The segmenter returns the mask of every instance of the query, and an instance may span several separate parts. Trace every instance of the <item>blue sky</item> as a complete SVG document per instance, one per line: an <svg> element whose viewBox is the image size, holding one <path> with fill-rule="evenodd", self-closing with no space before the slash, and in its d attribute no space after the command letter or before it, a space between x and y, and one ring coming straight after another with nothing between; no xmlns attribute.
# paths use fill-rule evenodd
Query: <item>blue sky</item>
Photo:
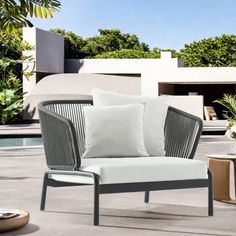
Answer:
<svg viewBox="0 0 236 236"><path fill-rule="evenodd" d="M33 19L32 21L35 26L46 30L52 28L60 28L68 31L72 31L85 38L97 35L99 29L108 29L115 28L119 29L124 33L136 34L140 40L150 45L150 47L168 48L179 49L183 47L185 43L189 43L195 41L205 38L220 35L224 33L231 34L236 34L236 0L61 0L62 5L60 12L55 13L54 19L44 20Z"/></svg>

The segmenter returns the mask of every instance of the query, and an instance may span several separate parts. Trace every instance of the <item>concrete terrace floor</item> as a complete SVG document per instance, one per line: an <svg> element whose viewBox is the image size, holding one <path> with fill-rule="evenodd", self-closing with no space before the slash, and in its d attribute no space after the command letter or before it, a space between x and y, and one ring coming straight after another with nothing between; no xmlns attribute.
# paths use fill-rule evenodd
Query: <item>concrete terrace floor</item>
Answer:
<svg viewBox="0 0 236 236"><path fill-rule="evenodd" d="M43 147L34 149L0 149L0 207L22 209L29 211L31 215L30 222L27 226L19 230L3 234L1 235L32 235L59 236L66 235L70 236L75 235L103 235L112 235L117 236L121 235L150 236L154 235L163 236L177 236L181 235L185 236L208 235L236 235L236 205L215 202L215 213L214 217L207 217L207 189L199 189L179 190L152 192L149 205L143 202L144 193L138 193L106 194L101 196L100 205L100 226L92 226L93 219L92 215L93 209L93 196L92 187L83 187L49 188L46 206L46 211L42 212L39 209L42 181L43 173L46 168L44 157ZM206 154L215 153L224 153L228 151L230 144L223 136L213 136L215 137L203 136L197 151L196 158L207 161Z"/></svg>

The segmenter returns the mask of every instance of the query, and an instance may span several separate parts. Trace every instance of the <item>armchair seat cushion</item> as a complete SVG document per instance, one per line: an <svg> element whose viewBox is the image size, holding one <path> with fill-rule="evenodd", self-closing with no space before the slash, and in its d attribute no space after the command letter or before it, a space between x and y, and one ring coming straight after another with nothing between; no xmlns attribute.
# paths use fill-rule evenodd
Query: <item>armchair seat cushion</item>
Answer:
<svg viewBox="0 0 236 236"><path fill-rule="evenodd" d="M100 184L132 183L137 182L147 182L170 181L179 180L202 179L208 179L207 170L207 165L205 161L196 160L179 158L171 157L135 157L133 158L99 158L83 159L81 165L80 170L96 173L100 176ZM51 178L55 180L64 182L85 183L93 183L92 179L75 175L70 175L52 174Z"/></svg>

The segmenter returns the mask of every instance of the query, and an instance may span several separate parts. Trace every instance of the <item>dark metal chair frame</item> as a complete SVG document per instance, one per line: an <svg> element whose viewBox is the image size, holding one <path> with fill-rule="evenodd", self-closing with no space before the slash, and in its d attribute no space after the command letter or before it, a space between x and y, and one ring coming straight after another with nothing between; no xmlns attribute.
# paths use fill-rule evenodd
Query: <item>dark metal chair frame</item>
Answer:
<svg viewBox="0 0 236 236"><path fill-rule="evenodd" d="M52 174L69 175L84 176L93 179L94 191L94 225L99 225L99 198L100 194L145 191L144 202L149 203L149 191L177 189L197 188L208 187L208 215L213 217L213 201L212 174L208 168L208 179L199 179L151 182L142 182L110 184L100 184L98 175L91 172L82 171L79 169L81 162L80 158L84 150L84 120L82 107L93 104L91 100L57 100L41 102L38 106L42 134L47 164L49 169L44 175L40 211L45 209L47 187L60 187L86 185L82 183L72 183L57 181L49 177ZM165 144L166 156L185 158L193 159L200 137L202 130L202 119L172 107L169 106L166 119L164 131L165 135Z"/></svg>

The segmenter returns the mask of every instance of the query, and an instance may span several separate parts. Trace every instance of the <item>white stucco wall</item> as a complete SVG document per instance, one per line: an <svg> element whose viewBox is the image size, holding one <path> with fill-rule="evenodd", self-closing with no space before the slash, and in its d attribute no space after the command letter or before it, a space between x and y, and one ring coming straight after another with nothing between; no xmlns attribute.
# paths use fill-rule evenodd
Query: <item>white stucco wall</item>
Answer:
<svg viewBox="0 0 236 236"><path fill-rule="evenodd" d="M141 87L143 95L157 95L158 89L158 83L192 84L236 84L236 67L193 67L189 68L183 67L175 68L158 68L158 70L151 68L148 70L143 71L141 78Z"/></svg>
<svg viewBox="0 0 236 236"><path fill-rule="evenodd" d="M31 76L30 80L23 78L23 91L27 94L31 92L37 81L36 76L37 78L37 73L64 73L64 37L57 34L46 31L34 27L30 28L28 27L23 29L23 40L29 43L29 44L35 48L24 52L23 51L24 55L28 55L33 56L34 60L35 61L23 63L23 67L26 71L30 71L34 70L35 74Z"/></svg>
<svg viewBox="0 0 236 236"><path fill-rule="evenodd" d="M91 74L80 73L74 74L65 73L63 74L58 74L47 76L36 85L30 95L25 98L24 105L24 117L28 119L38 119L38 115L36 107L38 103L44 100L78 99L89 98L86 96L91 95L92 88L98 88L109 91L130 95L141 95L141 87L140 78L134 77ZM203 119L203 96L162 96L161 99L163 102L169 105L180 109L193 114Z"/></svg>
<svg viewBox="0 0 236 236"><path fill-rule="evenodd" d="M140 74L149 69L150 68L154 69L155 68L176 68L180 65L182 65L182 62L176 58L171 58L167 59L65 59L65 71L69 73L73 72L74 73L99 73L122 74Z"/></svg>
<svg viewBox="0 0 236 236"><path fill-rule="evenodd" d="M46 31L36 28L35 27L31 28L27 27L29 28L23 28L23 39L30 44L35 47L32 51L32 55L35 55L36 64L35 65L35 71L39 72L52 73L63 73L64 71L64 37L57 34Z"/></svg>
<svg viewBox="0 0 236 236"><path fill-rule="evenodd" d="M93 73L116 74L141 74L141 91L142 95L157 96L158 94L158 83L162 83L203 84L236 84L236 67L182 67L181 60L174 58L170 58L170 55L163 54L162 59L81 59L79 60L75 59L65 60L66 69L75 73Z"/></svg>

